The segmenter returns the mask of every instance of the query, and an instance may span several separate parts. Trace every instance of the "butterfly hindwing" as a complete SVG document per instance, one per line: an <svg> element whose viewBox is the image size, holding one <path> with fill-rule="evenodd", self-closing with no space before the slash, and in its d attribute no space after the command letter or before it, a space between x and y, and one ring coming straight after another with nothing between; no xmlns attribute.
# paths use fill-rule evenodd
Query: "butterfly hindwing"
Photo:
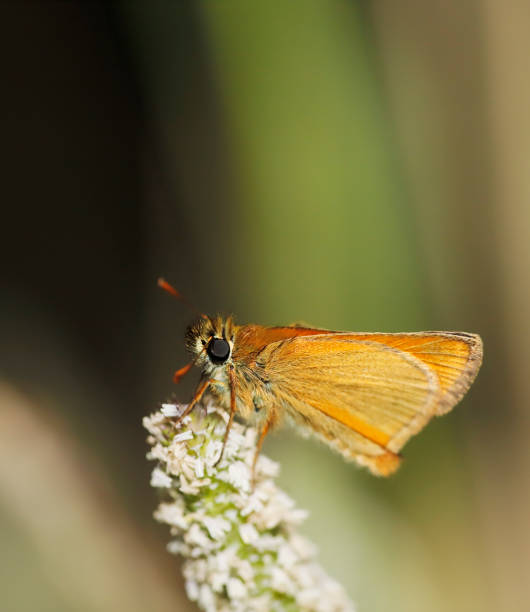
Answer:
<svg viewBox="0 0 530 612"><path fill-rule="evenodd" d="M398 452L410 437L422 429L432 416L450 410L469 387L480 364L481 351L475 335L429 332L421 334L357 334L316 331L311 335L300 335L269 344L260 353L260 360L277 398L287 410L294 421L309 427L318 436L337 448L343 454L356 460L379 474L392 473L399 463Z"/></svg>

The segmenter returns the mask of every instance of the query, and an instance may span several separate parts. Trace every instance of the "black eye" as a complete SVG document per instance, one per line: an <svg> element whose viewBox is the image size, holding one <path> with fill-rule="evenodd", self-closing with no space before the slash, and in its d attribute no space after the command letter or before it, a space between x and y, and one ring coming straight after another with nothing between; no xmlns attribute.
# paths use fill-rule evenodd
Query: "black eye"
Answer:
<svg viewBox="0 0 530 612"><path fill-rule="evenodd" d="M228 342L224 339L218 338L213 338L208 345L207 352L211 360L215 363L224 363L230 355L230 346Z"/></svg>

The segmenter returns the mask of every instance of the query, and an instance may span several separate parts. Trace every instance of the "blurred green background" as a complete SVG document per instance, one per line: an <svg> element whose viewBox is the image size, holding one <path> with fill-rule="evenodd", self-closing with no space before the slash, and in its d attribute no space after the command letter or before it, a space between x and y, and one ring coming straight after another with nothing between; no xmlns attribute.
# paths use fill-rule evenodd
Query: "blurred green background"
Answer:
<svg viewBox="0 0 530 612"><path fill-rule="evenodd" d="M360 331L466 330L483 335L486 361L470 393L452 414L434 422L406 446L404 467L390 480L377 479L288 430L269 437L264 451L282 463L281 485L311 514L304 531L319 545L323 566L346 586L360 612L524 611L529 609L530 519L530 324L530 76L530 7L527 2L349 1L332 0L157 2L91 3L3 3L1 7L3 157L0 322L0 588L3 610L97 611L192 610L183 593L177 560L164 551L167 533L150 518L157 501L149 482L141 417L173 394L189 398L190 382L175 391L170 374L186 362L182 339L190 314L156 288L156 277L163 274L204 311L234 313L240 323L281 324L301 320L326 328Z"/></svg>

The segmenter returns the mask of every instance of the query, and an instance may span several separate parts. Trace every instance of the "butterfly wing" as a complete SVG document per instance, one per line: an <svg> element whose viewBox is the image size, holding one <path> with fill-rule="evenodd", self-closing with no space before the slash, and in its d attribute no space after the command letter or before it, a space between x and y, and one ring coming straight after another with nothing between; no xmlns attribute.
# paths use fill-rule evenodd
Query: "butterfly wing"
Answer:
<svg viewBox="0 0 530 612"><path fill-rule="evenodd" d="M235 361L249 362L261 352L267 346L288 339L301 336L329 334L335 333L330 331L296 325L273 327L269 327L252 324L239 326L237 332L234 344L234 352L233 357Z"/></svg>
<svg viewBox="0 0 530 612"><path fill-rule="evenodd" d="M463 332L436 332L396 333L385 334L379 333L348 334L340 333L341 337L377 342L390 347L396 348L417 358L436 374L442 392L436 412L437 416L449 412L462 398L474 380L482 363L483 345L480 336Z"/></svg>
<svg viewBox="0 0 530 612"><path fill-rule="evenodd" d="M307 426L318 436L339 450L342 454L367 466L376 474L387 475L399 466L399 451L410 437L422 429L433 415L447 412L459 401L471 383L479 368L482 353L480 337L469 334L430 332L415 334L360 334L326 333L321 330L319 334L298 336L266 346L259 355L259 363L277 399L287 410L295 422Z"/></svg>

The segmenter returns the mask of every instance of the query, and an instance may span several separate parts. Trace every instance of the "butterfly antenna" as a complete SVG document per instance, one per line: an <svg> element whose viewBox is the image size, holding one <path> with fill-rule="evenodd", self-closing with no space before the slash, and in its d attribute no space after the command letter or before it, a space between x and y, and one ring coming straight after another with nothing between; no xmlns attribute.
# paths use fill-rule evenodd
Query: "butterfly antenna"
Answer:
<svg viewBox="0 0 530 612"><path fill-rule="evenodd" d="M202 313L192 304L178 291L170 284L166 280L162 278L158 278L157 282L158 286L186 305L192 311L204 319L208 319L207 315Z"/></svg>

